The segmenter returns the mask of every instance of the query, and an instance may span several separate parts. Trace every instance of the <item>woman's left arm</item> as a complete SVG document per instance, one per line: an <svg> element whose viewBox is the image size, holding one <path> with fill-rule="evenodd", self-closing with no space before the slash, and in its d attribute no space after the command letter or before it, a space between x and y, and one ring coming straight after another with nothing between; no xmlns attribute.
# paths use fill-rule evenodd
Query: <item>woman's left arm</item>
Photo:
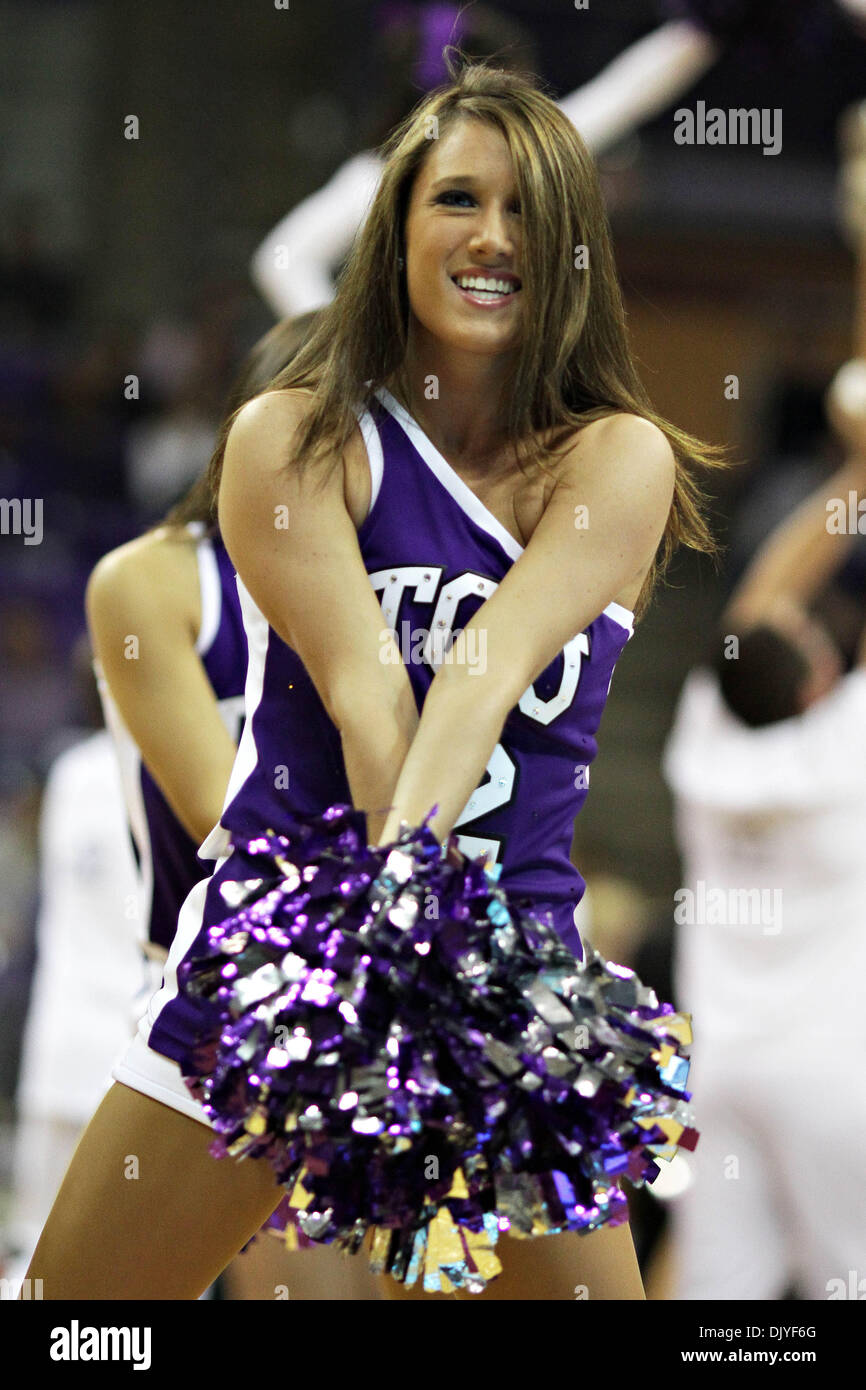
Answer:
<svg viewBox="0 0 866 1390"><path fill-rule="evenodd" d="M675 458L665 435L653 423L633 415L616 415L587 425L561 463L561 475L526 549L463 630L468 636L455 638L453 660L442 663L425 697L420 723L401 769L389 814L378 842L382 845L397 838L401 821L417 826L437 803L439 808L429 827L444 842L479 782L508 715L529 685L547 668L569 640L588 626L627 584L646 573L662 539L672 503L675 474ZM475 653L480 648L472 632L483 634L484 666L461 660L461 643Z"/></svg>

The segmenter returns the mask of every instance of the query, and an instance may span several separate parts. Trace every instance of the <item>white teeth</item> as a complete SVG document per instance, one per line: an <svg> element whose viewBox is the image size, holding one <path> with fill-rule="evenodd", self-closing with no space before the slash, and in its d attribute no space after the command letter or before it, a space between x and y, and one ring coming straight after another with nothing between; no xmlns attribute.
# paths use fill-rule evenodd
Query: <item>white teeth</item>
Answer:
<svg viewBox="0 0 866 1390"><path fill-rule="evenodd" d="M513 282L492 278L465 276L458 276L455 280L459 287L466 289L506 295L516 291L517 287Z"/></svg>

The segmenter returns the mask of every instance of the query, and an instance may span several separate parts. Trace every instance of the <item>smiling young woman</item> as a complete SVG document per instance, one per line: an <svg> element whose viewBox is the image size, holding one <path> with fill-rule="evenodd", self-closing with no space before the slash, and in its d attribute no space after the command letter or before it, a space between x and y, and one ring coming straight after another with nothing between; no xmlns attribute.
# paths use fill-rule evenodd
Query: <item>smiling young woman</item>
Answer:
<svg viewBox="0 0 866 1390"><path fill-rule="evenodd" d="M381 184L330 307L296 360L226 423L211 466L223 538L237 568L250 656L247 721L220 823L217 870L185 902L164 977L114 1088L95 1117L70 1169L31 1266L49 1297L196 1297L282 1197L268 1164L213 1161L207 1115L185 1087L213 1018L212 1005L177 983L251 865L237 844L344 801L366 813L369 844L392 844L402 823L428 823L439 842L455 832L461 851L499 865L501 887L543 915L578 960L583 952L572 914L586 885L569 858L573 821L586 796L585 778L613 671L661 569L677 543L712 552L695 469L721 464L723 455L661 420L645 397L629 353L605 214L592 161L570 121L526 78L474 64L423 100L387 143ZM582 1285L590 1298L643 1298L628 1224L586 1235L503 1242L505 1273L482 1297L571 1299ZM458 631L483 638L482 665L437 659L432 638ZM384 660L401 620L428 634L422 661ZM123 1183L122 1155L136 1152L147 1183Z"/></svg>

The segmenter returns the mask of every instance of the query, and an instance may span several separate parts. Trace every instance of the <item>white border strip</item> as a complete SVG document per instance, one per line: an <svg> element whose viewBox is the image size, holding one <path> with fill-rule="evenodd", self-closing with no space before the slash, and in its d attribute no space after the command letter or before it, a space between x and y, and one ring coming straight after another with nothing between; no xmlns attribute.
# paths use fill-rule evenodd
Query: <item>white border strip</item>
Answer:
<svg viewBox="0 0 866 1390"><path fill-rule="evenodd" d="M207 653L215 640L219 629L221 614L221 584L218 563L211 539L206 537L197 542L197 551L201 604L201 623L195 651L201 656Z"/></svg>
<svg viewBox="0 0 866 1390"><path fill-rule="evenodd" d="M634 633L634 613L616 602L611 602L604 608L603 613L628 630L630 637Z"/></svg>
<svg viewBox="0 0 866 1390"><path fill-rule="evenodd" d="M524 549L480 500L443 457L418 425L386 388L380 387L374 393L400 425L423 460L465 513L481 528L497 540L512 560L516 560L524 553Z"/></svg>
<svg viewBox="0 0 866 1390"><path fill-rule="evenodd" d="M363 407L355 409L366 448L371 478L371 495L369 508L365 520L369 517L377 500L382 484L384 468L384 459L381 438L375 422L369 410Z"/></svg>
<svg viewBox="0 0 866 1390"><path fill-rule="evenodd" d="M406 432L417 451L461 507L479 526L497 539L512 559L517 560L525 550L490 512L452 468L408 413L386 388L381 387L374 393ZM634 633L634 612L615 602L610 602L602 612L628 631L630 636Z"/></svg>

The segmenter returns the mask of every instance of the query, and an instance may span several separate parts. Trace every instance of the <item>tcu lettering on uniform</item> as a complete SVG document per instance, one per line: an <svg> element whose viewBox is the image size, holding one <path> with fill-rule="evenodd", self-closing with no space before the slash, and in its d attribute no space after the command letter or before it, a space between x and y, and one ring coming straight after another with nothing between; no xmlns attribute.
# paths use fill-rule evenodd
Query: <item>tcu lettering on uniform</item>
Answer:
<svg viewBox="0 0 866 1390"><path fill-rule="evenodd" d="M439 587L443 572L443 567L411 565L390 567L370 574L370 582L380 597L383 616L396 637L400 606L405 592L410 589L415 603L433 605L424 652L424 661L435 671L442 662L435 660L435 651L447 651L449 635L454 631L457 608L464 598L471 596L486 600L496 591L499 583L473 571L466 571ZM590 657L590 641L587 633L581 631L562 648L563 668L559 689L550 699L541 699L531 684L518 701L518 707L525 716L545 725L569 708L576 695L583 657ZM517 765L502 742L496 744L487 764L488 781L480 783L455 823L455 830L508 805L516 792ZM461 851L471 857L486 853L491 863L498 863L502 844L501 837L477 836L463 832L457 837Z"/></svg>

